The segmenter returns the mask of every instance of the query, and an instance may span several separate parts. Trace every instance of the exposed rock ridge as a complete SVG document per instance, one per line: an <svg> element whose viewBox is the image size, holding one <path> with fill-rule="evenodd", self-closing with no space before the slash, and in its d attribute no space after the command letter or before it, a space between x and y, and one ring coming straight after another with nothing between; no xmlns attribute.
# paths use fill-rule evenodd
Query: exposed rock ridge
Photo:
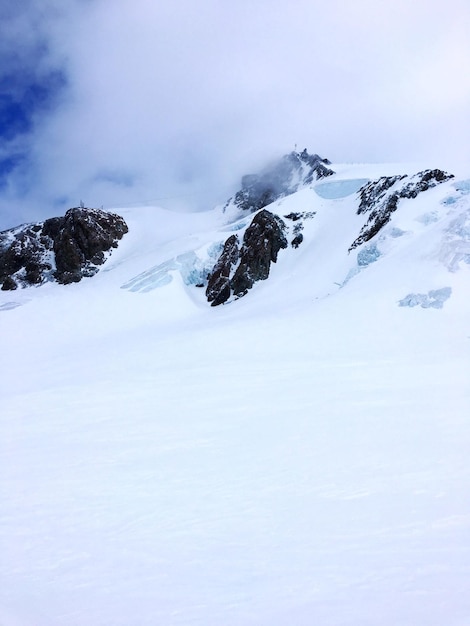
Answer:
<svg viewBox="0 0 470 626"><path fill-rule="evenodd" d="M123 217L97 209L79 208L69 209L64 217L51 218L41 222L20 226L0 233L0 281L2 290L13 290L19 286L24 287L41 284L51 279L63 284L80 281L82 277L93 276L106 259L105 253L117 246L117 242L129 231Z"/></svg>
<svg viewBox="0 0 470 626"><path fill-rule="evenodd" d="M291 246L294 248L298 248L301 243L302 243L304 238L302 232L304 228L304 220L313 218L316 213L311 211L309 212L292 212L283 216L287 219L291 220L294 224L292 230L293 237L291 241Z"/></svg>
<svg viewBox="0 0 470 626"><path fill-rule="evenodd" d="M356 214L363 214L371 211L381 203L387 191L397 182L406 178L406 175L397 175L395 176L384 176L375 181L371 181L362 187L359 192L360 203Z"/></svg>
<svg viewBox="0 0 470 626"><path fill-rule="evenodd" d="M359 235L349 248L350 251L373 237L390 221L392 213L397 209L399 201L406 198L415 198L418 194L455 177L439 169L421 171L412 177L407 183L396 189L397 183L409 177L405 175L388 177L382 177L376 181L368 182L359 192L360 203L356 214L370 213L367 222L362 228Z"/></svg>
<svg viewBox="0 0 470 626"><path fill-rule="evenodd" d="M250 225L245 232L241 248L237 235L233 235L227 239L222 252L208 279L206 294L208 301L214 306L225 303L231 296L242 297L258 281L268 278L271 264L276 262L280 250L288 246L285 234L286 226L282 219L266 210L261 210L253 219Z"/></svg>
<svg viewBox="0 0 470 626"><path fill-rule="evenodd" d="M231 204L244 211L254 212L263 208L278 199L296 192L301 186L308 185L314 181L334 174L334 171L327 167L330 163L329 159L324 159L316 154L310 155L306 149L299 153L294 151L286 155L271 167L265 169L259 174L247 175L242 178L242 188L227 203L225 209Z"/></svg>
<svg viewBox="0 0 470 626"><path fill-rule="evenodd" d="M17 227L0 233L0 281L2 290L15 290L19 285L26 286L40 284L46 280L51 279L54 267L53 249L53 240L43 232L44 223L38 223Z"/></svg>
<svg viewBox="0 0 470 626"><path fill-rule="evenodd" d="M214 306L221 304L228 300L231 295L231 279L232 275L240 256L239 243L238 236L234 234L227 239L225 243L221 254L208 278L208 284L206 290L206 296L208 301Z"/></svg>

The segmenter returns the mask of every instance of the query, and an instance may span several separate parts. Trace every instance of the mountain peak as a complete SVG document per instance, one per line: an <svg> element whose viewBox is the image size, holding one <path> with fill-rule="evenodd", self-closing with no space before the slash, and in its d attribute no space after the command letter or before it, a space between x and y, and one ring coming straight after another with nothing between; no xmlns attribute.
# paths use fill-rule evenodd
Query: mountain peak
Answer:
<svg viewBox="0 0 470 626"><path fill-rule="evenodd" d="M329 160L321 157L317 154L309 154L305 148L302 152L293 151L267 167L257 174L249 174L242 177L241 188L226 204L225 209L232 205L236 208L244 211L253 212L261 209L280 198L296 192L303 186L309 185L314 181L334 174L334 171L326 166L331 164Z"/></svg>

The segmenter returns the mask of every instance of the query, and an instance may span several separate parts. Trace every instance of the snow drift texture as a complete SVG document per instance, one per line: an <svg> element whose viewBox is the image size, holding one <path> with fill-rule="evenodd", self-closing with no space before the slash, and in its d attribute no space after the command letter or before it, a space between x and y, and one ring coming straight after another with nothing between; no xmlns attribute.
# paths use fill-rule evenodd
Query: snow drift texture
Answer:
<svg viewBox="0 0 470 626"><path fill-rule="evenodd" d="M465 626L469 623L470 527L470 399L470 170L464 166L451 177L432 166L322 164L309 179L310 157L303 152L280 161L294 165L267 205L230 202L225 209L182 215L154 207L122 209L117 229L128 231L111 251L89 259L97 273L65 286L54 280L54 245L47 248L50 280L22 289L24 274L12 273L18 289L0 291L1 399L0 424L0 623L4 626L287 626L398 626Z"/></svg>

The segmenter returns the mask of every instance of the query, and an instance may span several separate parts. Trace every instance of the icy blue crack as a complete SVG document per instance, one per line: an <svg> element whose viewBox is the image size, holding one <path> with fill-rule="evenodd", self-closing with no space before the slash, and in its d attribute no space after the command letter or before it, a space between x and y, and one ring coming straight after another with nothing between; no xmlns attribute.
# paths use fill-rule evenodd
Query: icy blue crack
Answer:
<svg viewBox="0 0 470 626"><path fill-rule="evenodd" d="M162 287L172 282L174 272L179 271L185 285L190 286L201 285L205 283L208 275L221 251L223 246L222 242L216 242L209 246L204 256L199 257L194 250L186 252L164 262L145 271L123 284L121 288L134 292L148 292L154 289Z"/></svg>
<svg viewBox="0 0 470 626"><path fill-rule="evenodd" d="M322 198L327 199L341 199L359 191L365 184L369 182L369 179L350 179L348 180L344 180L332 182L327 182L319 184L314 187L315 192Z"/></svg>
<svg viewBox="0 0 470 626"><path fill-rule="evenodd" d="M375 244L372 244L360 250L357 256L357 263L360 268L365 267L376 261L382 255Z"/></svg>
<svg viewBox="0 0 470 626"><path fill-rule="evenodd" d="M426 294L420 294L410 293L397 303L402 307L411 307L420 306L423 308L434 308L439 309L443 308L444 302L450 298L452 291L451 287L446 287L436 290L431 290Z"/></svg>

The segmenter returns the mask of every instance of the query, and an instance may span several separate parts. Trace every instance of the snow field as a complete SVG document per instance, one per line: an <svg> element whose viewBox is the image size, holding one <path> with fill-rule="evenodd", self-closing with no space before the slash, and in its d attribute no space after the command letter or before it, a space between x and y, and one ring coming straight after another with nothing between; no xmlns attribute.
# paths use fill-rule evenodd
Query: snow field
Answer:
<svg viewBox="0 0 470 626"><path fill-rule="evenodd" d="M391 225L407 234L377 242L384 254L339 288L350 269L356 266L357 251L345 253L360 225L350 209L351 197L327 201L308 189L281 201L278 214L316 210L315 218L305 221L304 242L298 250L281 251L268 281L257 284L245 298L216 309L206 306L202 291L186 286L177 271L168 285L140 294L120 288L129 280L179 254L203 248L219 230L214 215L165 217L149 209L128 214L130 233L96 278L66 287L54 285L0 295L0 306L13 301L21 306L0 310L2 352L0 451L2 470L0 481L0 625L5 626L220 626L311 626L397 626L467 626L470 622L469 407L469 266L452 273L438 260L446 220L424 224L414 218L436 208L437 196L397 212ZM450 286L453 293L442 309L400 308L397 303L406 293Z"/></svg>

